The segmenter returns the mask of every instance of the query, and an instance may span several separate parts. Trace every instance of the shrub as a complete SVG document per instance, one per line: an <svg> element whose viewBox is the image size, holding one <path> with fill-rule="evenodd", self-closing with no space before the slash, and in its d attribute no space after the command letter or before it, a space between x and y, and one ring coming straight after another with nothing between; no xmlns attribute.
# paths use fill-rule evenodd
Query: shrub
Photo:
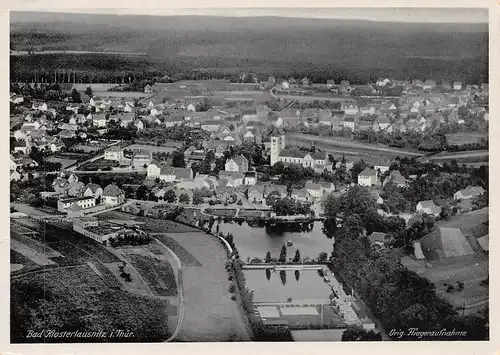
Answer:
<svg viewBox="0 0 500 355"><path fill-rule="evenodd" d="M232 295L231 298L231 300L236 301L236 299L237 299L235 295Z"/></svg>
<svg viewBox="0 0 500 355"><path fill-rule="evenodd" d="M229 287L229 291L230 293L234 293L236 288L235 284L233 283L231 283Z"/></svg>
<svg viewBox="0 0 500 355"><path fill-rule="evenodd" d="M451 285L449 285L446 290L447 293L451 293L454 289L455 288Z"/></svg>

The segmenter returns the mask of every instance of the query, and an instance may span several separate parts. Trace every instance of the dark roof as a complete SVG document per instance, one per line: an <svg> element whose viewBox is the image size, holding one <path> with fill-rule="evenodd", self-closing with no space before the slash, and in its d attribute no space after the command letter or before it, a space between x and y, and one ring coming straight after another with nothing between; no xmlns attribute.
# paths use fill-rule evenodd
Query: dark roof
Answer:
<svg viewBox="0 0 500 355"><path fill-rule="evenodd" d="M118 196L125 193L122 190L115 185L114 184L110 184L105 187L103 191L103 196L117 197Z"/></svg>
<svg viewBox="0 0 500 355"><path fill-rule="evenodd" d="M376 171L370 168L366 167L358 176L371 176L376 175Z"/></svg>

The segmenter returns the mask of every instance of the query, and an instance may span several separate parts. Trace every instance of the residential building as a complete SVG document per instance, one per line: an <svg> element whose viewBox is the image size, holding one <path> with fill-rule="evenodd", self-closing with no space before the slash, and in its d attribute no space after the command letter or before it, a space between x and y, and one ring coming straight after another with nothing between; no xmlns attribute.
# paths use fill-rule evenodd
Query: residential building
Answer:
<svg viewBox="0 0 500 355"><path fill-rule="evenodd" d="M65 213L67 212L67 209L73 205L76 205L85 210L86 209L91 208L95 206L95 198L87 196L71 198L66 198L58 200L57 207L58 205L58 211Z"/></svg>
<svg viewBox="0 0 500 355"><path fill-rule="evenodd" d="M426 201L421 201L417 204L416 208L416 212L429 214L430 215L438 216L441 212L441 207L435 205L435 204L432 200L428 200Z"/></svg>
<svg viewBox="0 0 500 355"><path fill-rule="evenodd" d="M147 179L155 179L157 178L163 181L169 182L193 179L193 172L191 168L181 168L173 167L153 161L148 165L147 170Z"/></svg>
<svg viewBox="0 0 500 355"><path fill-rule="evenodd" d="M244 182L245 185L256 185L257 181L257 172L253 171L249 172L247 172L245 173Z"/></svg>
<svg viewBox="0 0 500 355"><path fill-rule="evenodd" d="M249 186L247 193L248 197L248 201L253 204L261 204L265 202L264 195L264 186L262 185L257 185L253 186Z"/></svg>
<svg viewBox="0 0 500 355"><path fill-rule="evenodd" d="M472 199L485 193L485 191L482 187L478 186L468 186L467 188L457 191L454 195L454 199L457 200L461 200Z"/></svg>
<svg viewBox="0 0 500 355"><path fill-rule="evenodd" d="M125 201L125 195L124 191L119 188L115 185L114 184L110 184L105 187L102 194L102 199L104 203L105 204L111 206L117 206L124 203Z"/></svg>
<svg viewBox="0 0 500 355"><path fill-rule="evenodd" d="M377 185L378 172L370 168L366 167L358 176L358 184L362 186L370 186Z"/></svg>
<svg viewBox="0 0 500 355"><path fill-rule="evenodd" d="M315 200L319 200L323 195L323 189L321 185L317 183L308 182L307 184L306 182L305 188L311 197Z"/></svg>
<svg viewBox="0 0 500 355"><path fill-rule="evenodd" d="M95 199L99 199L102 195L103 194L103 190L100 185L93 183L89 183L84 187L83 192L83 196L90 197L94 197Z"/></svg>

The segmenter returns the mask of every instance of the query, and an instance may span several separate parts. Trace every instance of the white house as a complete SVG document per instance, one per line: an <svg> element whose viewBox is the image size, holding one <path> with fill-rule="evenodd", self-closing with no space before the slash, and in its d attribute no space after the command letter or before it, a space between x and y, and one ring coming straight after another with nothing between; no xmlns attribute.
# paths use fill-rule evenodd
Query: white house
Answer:
<svg viewBox="0 0 500 355"><path fill-rule="evenodd" d="M485 193L485 191L482 187L478 186L468 186L468 187L462 190L457 191L454 195L454 199L456 200L460 200L471 199L481 195Z"/></svg>
<svg viewBox="0 0 500 355"><path fill-rule="evenodd" d="M76 205L83 209L86 209L91 208L95 206L95 198L87 196L83 196L85 197L70 198L62 199L58 200L58 204L57 202L59 212L66 212L68 208L72 206L72 205Z"/></svg>
<svg viewBox="0 0 500 355"><path fill-rule="evenodd" d="M432 200L428 200L426 201L421 201L417 204L416 208L416 212L425 213L431 215L438 216L441 212L441 207L435 205L435 204Z"/></svg>
<svg viewBox="0 0 500 355"><path fill-rule="evenodd" d="M313 199L318 200L323 196L323 188L320 184L316 183L306 183L305 188L310 195Z"/></svg>
<svg viewBox="0 0 500 355"><path fill-rule="evenodd" d="M358 175L358 184L362 186L370 186L377 185L377 182L378 172L374 170L367 167Z"/></svg>
<svg viewBox="0 0 500 355"><path fill-rule="evenodd" d="M124 191L123 191L115 185L114 184L110 184L105 187L103 191L102 196L103 202L107 205L112 206L116 206L121 204L125 202L125 195Z"/></svg>

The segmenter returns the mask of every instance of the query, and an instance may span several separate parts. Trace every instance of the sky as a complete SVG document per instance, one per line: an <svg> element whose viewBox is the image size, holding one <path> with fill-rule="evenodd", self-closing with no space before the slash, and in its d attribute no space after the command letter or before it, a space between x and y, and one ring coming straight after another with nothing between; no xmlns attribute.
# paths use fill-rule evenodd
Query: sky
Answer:
<svg viewBox="0 0 500 355"><path fill-rule="evenodd" d="M31 9L31 11L41 11L96 14L103 13L109 14L146 15L159 15L163 16L186 15L227 16L231 17L248 16L270 16L316 18L353 19L394 22L442 22L465 23L488 23L488 10L479 8L203 8L189 9L175 8L165 9L143 8L113 9L59 9L41 10Z"/></svg>

